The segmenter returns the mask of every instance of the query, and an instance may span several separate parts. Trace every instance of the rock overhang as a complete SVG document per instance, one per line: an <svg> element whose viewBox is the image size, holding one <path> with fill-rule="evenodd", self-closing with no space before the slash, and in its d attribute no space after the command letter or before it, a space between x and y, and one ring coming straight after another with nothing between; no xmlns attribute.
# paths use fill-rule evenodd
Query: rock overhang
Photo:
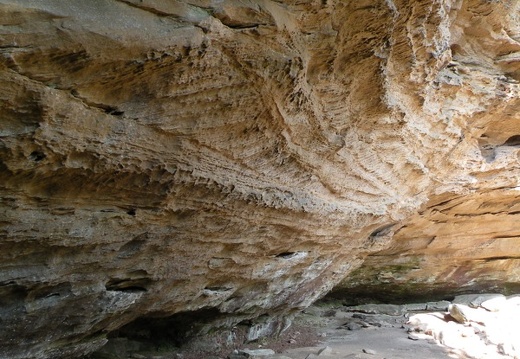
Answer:
<svg viewBox="0 0 520 359"><path fill-rule="evenodd" d="M180 313L216 310L225 315L226 324L266 315L281 317L306 306L329 291L369 256L361 270L382 278L382 283L369 277L367 284L421 282L462 285L470 289L475 279L516 283L518 267L512 251L519 232L516 219L519 180L519 118L518 5L511 1L485 3L480 1L352 2L183 2L99 0L91 7L81 1L0 1L3 27L0 94L2 113L1 125L2 257L3 327L8 345L2 354L9 357L46 357L89 352L103 343L106 334L141 317L167 317ZM402 274L380 269L375 258L405 269ZM421 256L412 267L398 261ZM451 281L441 281L455 265Z"/></svg>

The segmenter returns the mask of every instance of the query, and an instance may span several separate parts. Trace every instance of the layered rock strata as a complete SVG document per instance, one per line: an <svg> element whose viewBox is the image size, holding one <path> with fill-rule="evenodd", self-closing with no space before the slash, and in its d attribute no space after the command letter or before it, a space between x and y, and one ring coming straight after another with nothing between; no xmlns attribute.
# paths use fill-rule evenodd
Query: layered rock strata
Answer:
<svg viewBox="0 0 520 359"><path fill-rule="evenodd" d="M447 200L429 204L426 208L410 218L400 230L395 233L392 243L388 248L368 256L363 264L335 287L331 295L338 298L350 297L351 299L376 298L381 301L397 302L425 298L449 298L456 294L461 293L494 291L500 293L511 294L520 292L520 254L518 249L520 210L520 202L518 198L518 189L506 187L472 193L466 195L454 196Z"/></svg>
<svg viewBox="0 0 520 359"><path fill-rule="evenodd" d="M138 319L147 321L179 314L219 326L256 318L281 318L315 301L361 264L367 254L409 246L424 247L425 238L436 236L463 247L455 260L446 241L431 241L444 266L470 261L464 271L471 276L480 245L493 257L502 257L505 270L497 274L495 265L481 267L497 280L515 280L518 267L510 246L518 237L519 135L520 6L516 1L446 0L390 1L211 1L113 0L79 1L0 0L0 189L1 193L0 272L0 356L8 358L56 358L83 355L103 345L107 334ZM263 320L252 326L251 338L281 329L286 323ZM496 226L493 231L469 219L473 213ZM432 224L444 215L447 219L444 229ZM465 227L474 229L471 233L456 234ZM429 233L436 228L446 235Z"/></svg>

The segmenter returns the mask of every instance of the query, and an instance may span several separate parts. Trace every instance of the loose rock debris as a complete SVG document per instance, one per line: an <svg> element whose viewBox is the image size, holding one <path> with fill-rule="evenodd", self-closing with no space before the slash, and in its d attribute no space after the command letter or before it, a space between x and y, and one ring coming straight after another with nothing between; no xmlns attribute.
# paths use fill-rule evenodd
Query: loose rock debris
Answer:
<svg viewBox="0 0 520 359"><path fill-rule="evenodd" d="M432 339L445 346L456 350L461 357L482 359L495 358L520 358L520 332L517 327L520 316L520 297L514 296L507 298L501 295L495 295L490 298L480 296L463 298L459 298L454 303L449 305L447 312L422 313L411 316L409 322L412 338Z"/></svg>
<svg viewBox="0 0 520 359"><path fill-rule="evenodd" d="M345 359L433 359L450 358L501 359L519 359L519 349L516 345L520 342L519 334L514 329L520 315L520 296L495 295L470 295L458 296L454 300L404 305L374 304L346 306L339 302L319 302L305 310L293 320L293 326L279 337L247 342L235 338L234 350L210 336L191 342L189 346L158 351L149 346L132 343L134 351L125 350L125 343L121 342L111 352L109 344L105 351L100 351L92 359L117 359L121 358L158 359Z"/></svg>

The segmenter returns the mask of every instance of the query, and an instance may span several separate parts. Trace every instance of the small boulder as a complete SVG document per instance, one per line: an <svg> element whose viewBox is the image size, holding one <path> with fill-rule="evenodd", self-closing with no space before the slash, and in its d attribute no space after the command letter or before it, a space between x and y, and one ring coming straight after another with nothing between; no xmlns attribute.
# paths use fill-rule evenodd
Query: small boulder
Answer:
<svg viewBox="0 0 520 359"><path fill-rule="evenodd" d="M470 308L464 305L460 304L453 304L449 306L448 310L450 315L453 319L459 323L463 324L469 321L467 313Z"/></svg>
<svg viewBox="0 0 520 359"><path fill-rule="evenodd" d="M416 334L412 333L408 335L408 339L410 339L416 341L420 339L422 339Z"/></svg>
<svg viewBox="0 0 520 359"><path fill-rule="evenodd" d="M362 327L362 325L356 322L350 322L346 324L347 329L351 331L358 330L360 330Z"/></svg>

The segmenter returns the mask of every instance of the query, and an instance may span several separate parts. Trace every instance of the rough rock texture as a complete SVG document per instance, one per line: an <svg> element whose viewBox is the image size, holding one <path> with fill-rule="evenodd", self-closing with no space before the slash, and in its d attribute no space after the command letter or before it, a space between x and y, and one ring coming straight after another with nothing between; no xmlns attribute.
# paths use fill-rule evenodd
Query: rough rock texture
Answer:
<svg viewBox="0 0 520 359"><path fill-rule="evenodd" d="M352 273L334 289L331 295L335 297L351 297L374 298L385 301L399 301L435 297L439 298L448 297L458 293L494 291L509 294L520 292L520 251L518 244L520 233L520 202L517 188L498 188L493 190L480 191L471 194L454 196L448 200L431 204L423 211L411 217L395 235L391 246L387 249L368 256L363 265Z"/></svg>
<svg viewBox="0 0 520 359"><path fill-rule="evenodd" d="M471 284L477 277L501 282L518 280L518 249L513 245L519 236L520 64L520 4L515 0L492 1L476 0L257 1L165 0L0 0L0 189L1 193L0 272L0 357L13 358L71 357L92 351L104 343L106 334L139 318L147 321L179 314L185 322L191 316L215 327L261 316L281 318L321 297L372 253L371 262L420 258L419 275L429 281ZM285 323L262 320L250 330L252 337L282 328Z"/></svg>

